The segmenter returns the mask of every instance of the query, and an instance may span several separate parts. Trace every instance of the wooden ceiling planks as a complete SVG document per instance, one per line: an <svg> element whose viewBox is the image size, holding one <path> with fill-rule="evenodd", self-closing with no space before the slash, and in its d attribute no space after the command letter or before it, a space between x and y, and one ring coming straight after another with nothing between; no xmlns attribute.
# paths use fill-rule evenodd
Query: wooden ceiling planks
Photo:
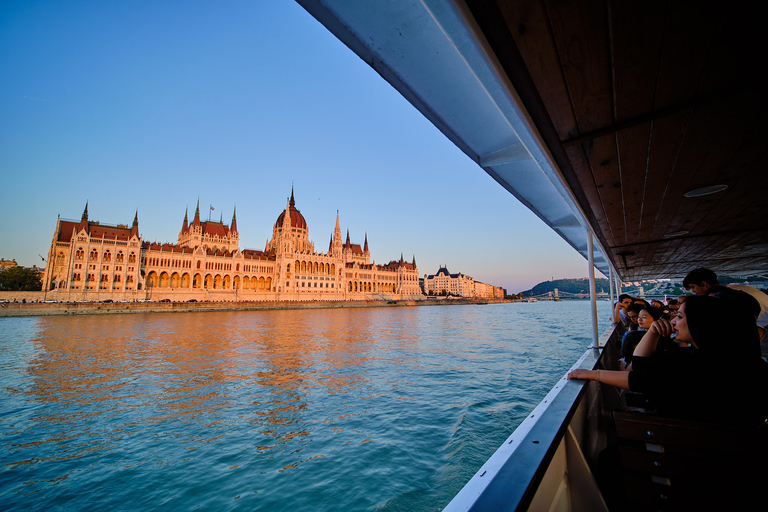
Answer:
<svg viewBox="0 0 768 512"><path fill-rule="evenodd" d="M615 138L612 133L580 144L588 167L594 178L594 182L596 187L609 224L610 234L615 244L626 244L626 227L624 217L624 209Z"/></svg>
<svg viewBox="0 0 768 512"><path fill-rule="evenodd" d="M580 133L590 132L612 124L612 109L611 78L608 64L607 33L607 16L604 0L544 0L545 7L576 119L578 129Z"/></svg>
<svg viewBox="0 0 768 512"><path fill-rule="evenodd" d="M668 2L666 11L662 50L654 109L659 110L681 103L695 97L709 57L709 52L718 27L717 13L710 10L700 4L689 2Z"/></svg>
<svg viewBox="0 0 768 512"><path fill-rule="evenodd" d="M506 0L499 2L499 7L510 35L513 39L532 79L540 93L550 100L544 105L560 140L564 140L577 132L576 123L567 88L555 45L543 5L540 0Z"/></svg>
<svg viewBox="0 0 768 512"><path fill-rule="evenodd" d="M611 5L609 11L611 68L613 79L615 121L619 123L647 114L653 107L663 37L665 0L655 0L646 2L617 2Z"/></svg>
<svg viewBox="0 0 768 512"><path fill-rule="evenodd" d="M638 2L615 0L495 0L507 33L536 91L525 96L526 105L538 108L549 118L533 117L539 127L549 126L553 137L544 136L554 155L562 155L561 169L589 216L594 218L600 234L623 278L680 277L697 266L708 266L722 274L753 270L768 271L768 203L763 198L768 182L768 151L763 149L768 133L768 101L762 99L763 84L756 79L764 47L756 16L739 8L707 1L697 2L657 0ZM721 183L729 185L729 190L717 195L686 199L683 194L691 189ZM498 56L509 51L496 40L492 45ZM684 229L690 233L680 238L664 238L670 233ZM480 28L492 26L486 17ZM512 83L519 88L519 75Z"/></svg>

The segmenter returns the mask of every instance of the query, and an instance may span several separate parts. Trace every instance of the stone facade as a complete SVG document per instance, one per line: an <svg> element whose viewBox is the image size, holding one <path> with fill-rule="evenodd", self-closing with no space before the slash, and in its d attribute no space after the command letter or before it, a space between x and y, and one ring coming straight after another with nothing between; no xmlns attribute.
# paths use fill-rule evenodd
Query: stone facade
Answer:
<svg viewBox="0 0 768 512"><path fill-rule="evenodd" d="M87 204L79 222L59 219L48 256L48 263L43 280L48 299L71 301L102 300L244 301L257 300L413 300L422 298L415 261L394 260L383 266L371 263L366 234L364 247L350 242L349 232L343 242L337 213L335 229L326 253L317 252L310 239L306 220L296 207L293 193L274 225L272 236L262 251L240 249L235 212L230 225L219 222L200 220L199 203L191 224L186 212L176 244L145 243L139 233L137 213L131 225L107 225L89 220Z"/></svg>
<svg viewBox="0 0 768 512"><path fill-rule="evenodd" d="M473 298L503 299L506 293L503 288L484 283L479 281L475 281L472 277L461 273L451 274L446 267L440 267L437 273L433 275L424 275L423 282L423 289L425 294L432 295L449 294L462 297Z"/></svg>

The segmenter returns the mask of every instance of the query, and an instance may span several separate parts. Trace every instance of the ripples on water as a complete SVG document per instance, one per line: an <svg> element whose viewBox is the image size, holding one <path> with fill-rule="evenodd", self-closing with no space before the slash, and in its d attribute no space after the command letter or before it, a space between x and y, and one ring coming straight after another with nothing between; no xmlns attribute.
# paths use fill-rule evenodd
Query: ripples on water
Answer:
<svg viewBox="0 0 768 512"><path fill-rule="evenodd" d="M0 319L0 508L7 510L190 510L384 510L388 511L441 510L583 352L590 341L588 302L539 303L529 304L95 316ZM608 302L600 302L600 320L609 315Z"/></svg>

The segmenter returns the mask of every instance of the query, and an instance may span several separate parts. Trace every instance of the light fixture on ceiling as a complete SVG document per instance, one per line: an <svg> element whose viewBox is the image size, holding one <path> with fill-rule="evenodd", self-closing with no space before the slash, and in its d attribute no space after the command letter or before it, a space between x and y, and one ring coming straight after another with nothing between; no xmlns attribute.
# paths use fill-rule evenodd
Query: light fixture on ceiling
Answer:
<svg viewBox="0 0 768 512"><path fill-rule="evenodd" d="M728 185L721 184L719 185L713 185L699 188L686 192L683 196L688 198L697 197L708 195L720 192L726 190L728 187Z"/></svg>
<svg viewBox="0 0 768 512"><path fill-rule="evenodd" d="M683 236L688 234L690 232L686 230L679 230L681 231L672 232L664 234L664 238L671 238Z"/></svg>

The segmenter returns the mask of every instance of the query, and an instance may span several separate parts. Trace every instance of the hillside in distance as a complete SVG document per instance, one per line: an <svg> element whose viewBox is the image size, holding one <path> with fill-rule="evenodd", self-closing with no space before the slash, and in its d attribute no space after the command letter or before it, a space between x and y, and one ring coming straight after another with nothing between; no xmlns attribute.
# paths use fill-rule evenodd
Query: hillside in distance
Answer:
<svg viewBox="0 0 768 512"><path fill-rule="evenodd" d="M577 279L561 279L542 282L534 286L532 289L521 292L524 297L536 296L550 292L557 288L560 292L573 293L589 293L589 280L586 278L579 278ZM610 291L608 279L603 278L595 279L596 290L598 293Z"/></svg>

